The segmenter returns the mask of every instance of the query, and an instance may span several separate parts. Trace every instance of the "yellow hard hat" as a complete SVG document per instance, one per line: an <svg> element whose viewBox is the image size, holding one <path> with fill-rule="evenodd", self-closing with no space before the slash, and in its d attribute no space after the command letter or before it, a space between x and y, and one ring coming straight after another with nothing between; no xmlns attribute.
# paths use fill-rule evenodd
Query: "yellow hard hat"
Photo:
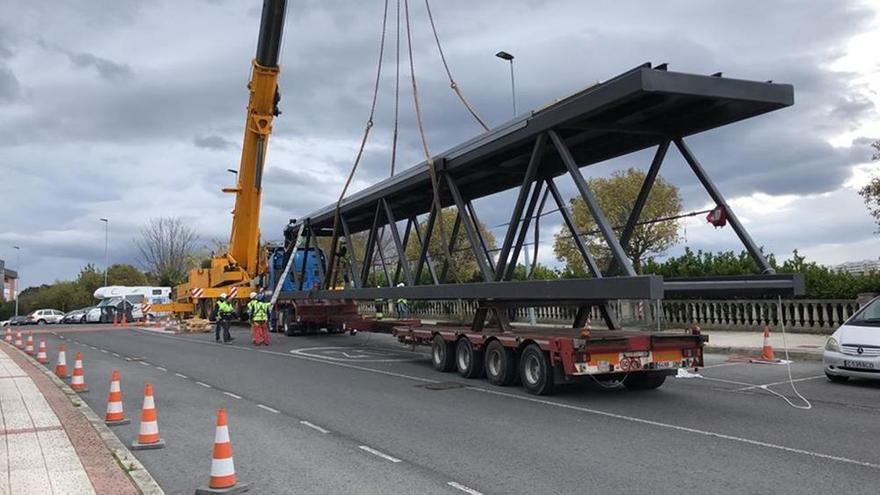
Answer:
<svg viewBox="0 0 880 495"><path fill-rule="evenodd" d="M227 298L227 294L224 292L225 293L221 293L219 297L221 298L219 299L225 299Z"/></svg>

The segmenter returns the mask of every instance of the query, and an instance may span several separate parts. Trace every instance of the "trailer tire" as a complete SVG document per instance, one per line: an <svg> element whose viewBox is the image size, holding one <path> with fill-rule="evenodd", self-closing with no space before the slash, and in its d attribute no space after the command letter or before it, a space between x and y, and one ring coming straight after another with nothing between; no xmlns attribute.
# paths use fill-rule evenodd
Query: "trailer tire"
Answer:
<svg viewBox="0 0 880 495"><path fill-rule="evenodd" d="M664 382L667 376L665 373L655 372L635 372L627 375L623 382L625 387L630 390L646 390L655 389L661 386Z"/></svg>
<svg viewBox="0 0 880 495"><path fill-rule="evenodd" d="M543 351L537 344L528 344L521 354L519 364L519 372L521 381L523 386L527 392L537 395L548 395L553 393L554 387L554 380L553 369L548 354Z"/></svg>
<svg viewBox="0 0 880 495"><path fill-rule="evenodd" d="M483 352L476 350L470 340L465 337L461 337L458 341L455 348L455 363L457 370L462 377L467 378L479 378L483 373Z"/></svg>
<svg viewBox="0 0 880 495"><path fill-rule="evenodd" d="M454 348L455 350L454 344L448 342L439 334L434 336L432 343L432 365L437 371L446 372L450 372L455 369Z"/></svg>
<svg viewBox="0 0 880 495"><path fill-rule="evenodd" d="M486 348L484 359L485 365L485 373L488 380L491 384L498 386L507 386L512 384L516 381L518 374L516 356L515 352L507 348L497 340L492 340Z"/></svg>

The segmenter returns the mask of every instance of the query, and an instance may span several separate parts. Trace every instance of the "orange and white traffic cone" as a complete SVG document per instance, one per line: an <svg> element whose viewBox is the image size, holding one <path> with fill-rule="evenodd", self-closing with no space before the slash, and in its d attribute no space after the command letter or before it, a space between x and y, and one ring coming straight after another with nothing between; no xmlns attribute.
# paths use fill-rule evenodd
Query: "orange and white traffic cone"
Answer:
<svg viewBox="0 0 880 495"><path fill-rule="evenodd" d="M60 378L64 379L68 378L66 360L66 354L64 345L62 344L59 349L58 357L56 365L54 371L55 375Z"/></svg>
<svg viewBox="0 0 880 495"><path fill-rule="evenodd" d="M228 428L225 408L218 409L209 485L205 487L201 487L196 490L196 495L241 493L249 490L249 484L237 482L234 466L232 448Z"/></svg>
<svg viewBox="0 0 880 495"><path fill-rule="evenodd" d="M22 349L25 347L24 346L21 333L20 331L16 333L16 335L14 344L18 349Z"/></svg>
<svg viewBox="0 0 880 495"><path fill-rule="evenodd" d="M113 319L112 326L117 327L115 326L119 326L119 323L117 317L117 315L114 311L113 315Z"/></svg>
<svg viewBox="0 0 880 495"><path fill-rule="evenodd" d="M123 409L122 396L118 370L113 370L110 384L110 388L106 413L105 418L105 424L112 426L129 424L130 420L125 418Z"/></svg>
<svg viewBox="0 0 880 495"><path fill-rule="evenodd" d="M75 363L70 385L71 389L77 392L88 392L88 389L85 383L82 361L82 354L78 351L75 356Z"/></svg>
<svg viewBox="0 0 880 495"><path fill-rule="evenodd" d="M12 343L13 342L13 338L11 330L8 326L5 333L4 341L8 343Z"/></svg>
<svg viewBox="0 0 880 495"><path fill-rule="evenodd" d="M38 351L36 355L36 359L38 363L45 365L49 363L47 355L45 339L41 339L39 344Z"/></svg>
<svg viewBox="0 0 880 495"><path fill-rule="evenodd" d="M34 354L34 344L33 335L31 331L28 335L24 350L26 354L33 356Z"/></svg>
<svg viewBox="0 0 880 495"><path fill-rule="evenodd" d="M785 361L776 358L773 348L769 340L770 334L769 327L765 326L763 332L763 340L762 353L760 359L751 359L750 363L767 364L784 364Z"/></svg>
<svg viewBox="0 0 880 495"><path fill-rule="evenodd" d="M143 405L138 437L131 445L131 450L140 450L164 448L165 442L160 438L157 419L157 411L155 405L152 385L148 383L145 386Z"/></svg>

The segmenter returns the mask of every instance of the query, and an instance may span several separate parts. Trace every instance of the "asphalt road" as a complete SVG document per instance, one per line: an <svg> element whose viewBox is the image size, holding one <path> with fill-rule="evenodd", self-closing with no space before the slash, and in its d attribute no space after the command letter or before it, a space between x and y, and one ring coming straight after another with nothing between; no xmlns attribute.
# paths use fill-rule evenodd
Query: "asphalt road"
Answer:
<svg viewBox="0 0 880 495"><path fill-rule="evenodd" d="M244 329L233 329L237 340L230 345L215 344L211 334L169 335L145 330L58 326L46 338L53 362L63 336L71 366L75 350L84 353L86 381L91 390L82 397L101 416L105 409L111 370L121 371L125 411L133 424L113 429L126 444L136 437L144 381L154 384L161 435L168 447L135 453L168 493L190 493L208 479L216 409L227 407L238 479L251 483L255 493L630 493L866 493L880 478L880 384L862 381L839 385L826 382L819 362L796 362L791 368L798 389L812 404L811 410L795 409L760 385L802 404L789 387L785 367L751 364L730 356L710 355L700 377L669 379L659 390L638 392L589 384L567 387L551 397L534 397L515 387L501 388L432 370L426 349L408 350L386 335L288 337L272 334L272 346L253 348Z"/></svg>

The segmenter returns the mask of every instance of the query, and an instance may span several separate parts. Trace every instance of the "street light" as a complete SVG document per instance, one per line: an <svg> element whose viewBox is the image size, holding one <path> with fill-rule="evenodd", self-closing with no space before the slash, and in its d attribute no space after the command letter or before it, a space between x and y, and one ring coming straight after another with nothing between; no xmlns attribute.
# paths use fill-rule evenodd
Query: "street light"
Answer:
<svg viewBox="0 0 880 495"><path fill-rule="evenodd" d="M105 223L105 266L104 287L108 286L109 260L109 219L105 218L100 218L99 220Z"/></svg>
<svg viewBox="0 0 880 495"><path fill-rule="evenodd" d="M20 246L12 246L17 252L16 266L17 276L18 277L15 284L15 294L14 292L15 300L15 317L19 316L19 287L21 280L20 257Z"/></svg>
<svg viewBox="0 0 880 495"><path fill-rule="evenodd" d="M514 56L506 51L499 51L495 56L510 63L511 86L512 90L512 96L513 112L514 118L517 114L516 107L516 97L515 84L513 64Z"/></svg>
<svg viewBox="0 0 880 495"><path fill-rule="evenodd" d="M232 169L230 168L226 170L236 176L236 181L237 183L238 170Z"/></svg>

